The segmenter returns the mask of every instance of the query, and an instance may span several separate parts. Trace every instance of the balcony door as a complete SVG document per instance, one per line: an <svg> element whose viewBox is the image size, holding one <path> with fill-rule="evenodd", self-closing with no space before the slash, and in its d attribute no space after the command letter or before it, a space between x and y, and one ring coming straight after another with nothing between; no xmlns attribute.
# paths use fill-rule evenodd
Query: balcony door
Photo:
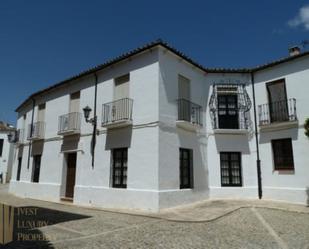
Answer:
<svg viewBox="0 0 309 249"><path fill-rule="evenodd" d="M128 110L127 99L129 98L129 84L130 78L129 74L122 76L115 79L114 92L114 100L111 111L111 116L112 122L116 121L121 120L125 117L126 117Z"/></svg>
<svg viewBox="0 0 309 249"><path fill-rule="evenodd" d="M238 104L238 98L237 94L219 94L218 97L218 117L219 129L239 129L239 125Z"/></svg>
<svg viewBox="0 0 309 249"><path fill-rule="evenodd" d="M75 181L76 175L76 162L77 154L76 152L74 153L69 153L66 155L67 165L66 185L65 197L69 198L73 198L74 194Z"/></svg>
<svg viewBox="0 0 309 249"><path fill-rule="evenodd" d="M283 80L267 83L268 98L269 104L269 109L270 121L273 122L278 122L287 121L289 120L288 107L286 92L285 81Z"/></svg>
<svg viewBox="0 0 309 249"><path fill-rule="evenodd" d="M190 100L191 100L190 81L190 80L180 75L178 77L178 97L179 101L178 108L178 119L181 120L185 120L190 122L194 117L194 113L192 112L192 108Z"/></svg>

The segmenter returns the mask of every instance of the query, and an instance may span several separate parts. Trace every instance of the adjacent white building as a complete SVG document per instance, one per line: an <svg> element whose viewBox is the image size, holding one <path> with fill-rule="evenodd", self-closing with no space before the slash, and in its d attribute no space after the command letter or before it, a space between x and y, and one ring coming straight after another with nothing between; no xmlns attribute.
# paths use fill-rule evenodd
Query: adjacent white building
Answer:
<svg viewBox="0 0 309 249"><path fill-rule="evenodd" d="M34 94L24 101L16 110L18 114L17 128L20 134L16 149L10 192L16 195L52 201L69 200L76 204L112 208L132 208L156 211L160 209L212 198L262 198L307 204L309 193L309 158L306 154L309 147L309 140L304 134L304 121L309 115L309 84L309 53L297 53L281 60L254 68L242 69L211 69L203 67L162 41L156 41ZM86 123L83 110L87 105L92 110Z"/></svg>
<svg viewBox="0 0 309 249"><path fill-rule="evenodd" d="M14 127L4 122L0 121L0 183L4 184L9 182L11 178L14 148L13 144L9 143L8 137L8 133L9 134L15 130Z"/></svg>

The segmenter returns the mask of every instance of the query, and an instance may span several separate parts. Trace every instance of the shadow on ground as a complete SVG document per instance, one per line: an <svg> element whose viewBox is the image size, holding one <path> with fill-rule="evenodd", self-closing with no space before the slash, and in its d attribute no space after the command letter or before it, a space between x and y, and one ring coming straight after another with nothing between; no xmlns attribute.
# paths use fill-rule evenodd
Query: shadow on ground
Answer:
<svg viewBox="0 0 309 249"><path fill-rule="evenodd" d="M43 232L38 229L41 228L59 223L75 220L90 218L91 216L82 215L73 213L66 212L45 208L33 206L24 206L22 207L14 207L14 218L13 237L13 241L2 246L2 248L0 244L0 248L17 249L33 249L40 248L44 249L46 248L50 249L55 247L49 242L54 238L46 236Z"/></svg>

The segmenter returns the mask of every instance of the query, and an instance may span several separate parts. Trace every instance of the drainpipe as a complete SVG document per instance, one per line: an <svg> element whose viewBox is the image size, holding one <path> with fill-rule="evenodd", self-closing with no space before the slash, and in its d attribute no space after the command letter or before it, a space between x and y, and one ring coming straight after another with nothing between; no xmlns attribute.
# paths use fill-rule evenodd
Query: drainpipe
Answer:
<svg viewBox="0 0 309 249"><path fill-rule="evenodd" d="M260 200L262 197L262 186L261 169L261 165L259 149L258 131L257 118L256 104L255 95L254 76L254 72L251 72L251 79L253 98L254 116L255 132L256 148L257 154L257 158L256 162L257 166L257 173L258 191L258 196Z"/></svg>
<svg viewBox="0 0 309 249"><path fill-rule="evenodd" d="M92 152L92 167L94 167L95 148L96 144L96 139L97 121L97 90L98 78L96 73L94 73L95 81L95 87L94 104L94 117L93 130L91 146Z"/></svg>
<svg viewBox="0 0 309 249"><path fill-rule="evenodd" d="M32 102L32 115L31 120L30 133L31 137L33 133L33 127L34 117L35 103L35 99L33 98L31 98ZM29 145L28 156L27 169L29 169L30 163L30 159L32 146L32 142L30 140Z"/></svg>

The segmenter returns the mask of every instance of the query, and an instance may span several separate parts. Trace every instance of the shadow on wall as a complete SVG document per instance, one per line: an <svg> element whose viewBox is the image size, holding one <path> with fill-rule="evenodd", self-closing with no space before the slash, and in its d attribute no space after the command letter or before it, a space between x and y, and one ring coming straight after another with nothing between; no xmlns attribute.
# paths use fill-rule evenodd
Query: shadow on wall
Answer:
<svg viewBox="0 0 309 249"><path fill-rule="evenodd" d="M131 146L132 130L132 126L128 126L128 127L110 130L109 129L107 130L106 139L105 150L108 150L116 148L130 148Z"/></svg>
<svg viewBox="0 0 309 249"><path fill-rule="evenodd" d="M298 128L294 128L294 129L281 130L276 132L260 132L260 134L259 143L262 144L268 143L273 139L279 139L285 137L289 137L293 139L291 140L297 140L298 138Z"/></svg>
<svg viewBox="0 0 309 249"><path fill-rule="evenodd" d="M244 154L250 154L250 150L249 146L248 135L238 135L240 136L226 135L217 134L215 135L215 139L216 147L218 152L223 151L239 151L243 153Z"/></svg>
<svg viewBox="0 0 309 249"><path fill-rule="evenodd" d="M51 242L59 239L54 232L50 233L46 232L42 232L41 228L47 227L55 224L65 222L82 219L90 218L92 216L88 216L55 210L44 208L32 206L24 206L22 207L14 207L13 211L14 211L13 239L12 242L5 244L5 248L27 248L31 249L40 248L46 248L50 249L54 247Z"/></svg>
<svg viewBox="0 0 309 249"><path fill-rule="evenodd" d="M61 152L70 151L74 151L78 149L79 139L80 141L80 135L73 135L69 136L66 136L63 138L63 142L61 146Z"/></svg>
<svg viewBox="0 0 309 249"><path fill-rule="evenodd" d="M307 198L307 207L309 207L309 187L306 188Z"/></svg>

